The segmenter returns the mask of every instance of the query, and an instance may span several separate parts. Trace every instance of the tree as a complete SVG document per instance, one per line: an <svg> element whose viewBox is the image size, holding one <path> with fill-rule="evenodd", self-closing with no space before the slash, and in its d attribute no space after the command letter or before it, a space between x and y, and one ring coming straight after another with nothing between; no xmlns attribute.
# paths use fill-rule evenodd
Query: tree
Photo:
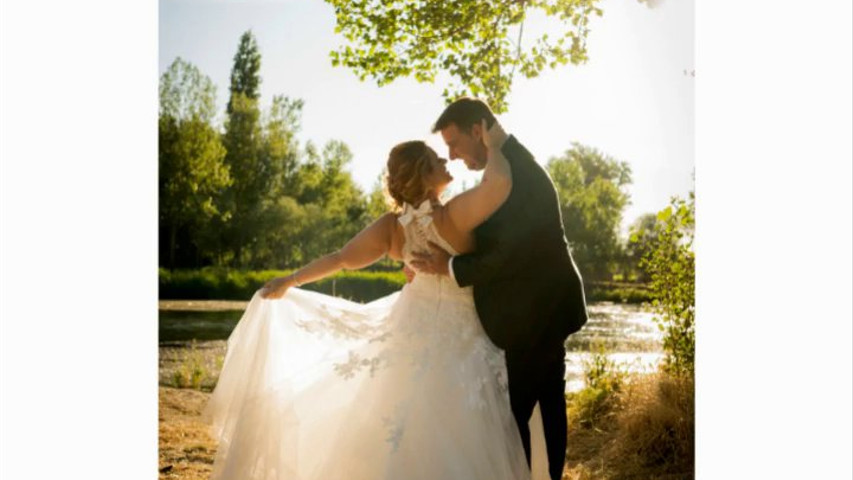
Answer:
<svg viewBox="0 0 853 480"><path fill-rule="evenodd" d="M364 194L346 169L353 159L353 153L343 141L331 140L324 146L323 155L324 172L323 187L324 206L328 216L332 221L331 243L328 248L333 249L339 248L348 240L354 236L372 220L368 214L367 201Z"/></svg>
<svg viewBox="0 0 853 480"><path fill-rule="evenodd" d="M270 108L262 114L259 103L261 57L251 30L241 36L231 75L230 94L223 133L217 132L210 124L215 114L215 86L194 67L178 59L161 80L160 152L161 174L160 182L162 251L170 251L170 260L160 263L176 267L175 252L184 239L198 247L180 266L200 266L204 256L221 266L228 265L249 268L290 267L340 247L371 220L366 199L346 169L353 156L348 146L342 141L329 141L320 152L310 141L301 152L296 136L300 126L303 100L274 95Z"/></svg>
<svg viewBox="0 0 853 480"><path fill-rule="evenodd" d="M231 73L230 93L223 142L227 151L225 160L235 181L228 192L227 207L232 213L231 221L224 225L226 243L233 247L233 261L239 266L245 266L257 235L262 201L269 196L271 186L279 180L270 176L270 166L264 164L263 139L258 98L261 80L259 74L261 60L256 41L251 31L247 31L241 36Z"/></svg>
<svg viewBox="0 0 853 480"><path fill-rule="evenodd" d="M610 279L614 265L620 254L621 246L618 229L621 222L622 212L630 200L626 188L631 182L631 170L627 163L617 161L592 148L575 143L562 157L551 158L546 166L559 194L564 225L567 237L578 265L585 277L594 280Z"/></svg>
<svg viewBox="0 0 853 480"><path fill-rule="evenodd" d="M300 99L294 99L281 95L273 96L272 104L264 119L264 126L261 164L268 169L267 175L275 183L269 187L271 193L277 196L281 194L291 195L296 188L294 184L299 158L299 146L296 135L301 125L301 113L305 102Z"/></svg>
<svg viewBox="0 0 853 480"><path fill-rule="evenodd" d="M389 211L391 207L386 192L384 178L385 174L384 172L378 176L367 199L367 214L372 219L376 219Z"/></svg>
<svg viewBox="0 0 853 480"><path fill-rule="evenodd" d="M325 0L335 8L336 33L341 33L349 43L330 53L333 65L350 67L363 80L370 76L381 86L401 77L413 76L419 82L434 82L439 72L445 72L455 80L444 92L444 97L450 100L464 93L485 97L495 111L501 113L507 110L506 100L516 71L528 78L536 77L547 66L551 68L568 63L581 64L587 60L586 40L591 15L603 15L597 5L600 0L506 0L474 2L440 2L424 0ZM533 13L541 13L561 26L562 33L552 39L545 32L523 47L524 20ZM515 42L510 40L511 30L513 36L517 35Z"/></svg>
<svg viewBox="0 0 853 480"><path fill-rule="evenodd" d="M252 100L258 100L260 93L260 88L261 78L259 74L261 63L261 57L257 43L250 29L241 35L240 41L237 52L235 56L230 78L230 89L231 99L234 99L236 95L241 95ZM231 114L232 106L230 100L227 109L227 113Z"/></svg>
<svg viewBox="0 0 853 480"><path fill-rule="evenodd" d="M231 220L227 225L226 235L229 243L234 249L234 260L239 266L244 264L244 248L250 244L255 232L255 215L258 211L265 192L265 184L269 181L264 175L261 163L261 150L262 134L259 120L260 114L256 101L238 93L230 101L231 110L228 116L223 142L227 150L225 160L230 169L234 182L228 192L227 207L232 213Z"/></svg>
<svg viewBox="0 0 853 480"><path fill-rule="evenodd" d="M246 261L246 265L255 268L281 268L298 266L304 262L340 248L370 221L365 197L346 168L353 156L348 146L341 141L331 140L320 151L309 141L302 152L293 176L287 183L292 186L283 195L263 199L256 218L257 236L252 244L250 257Z"/></svg>
<svg viewBox="0 0 853 480"><path fill-rule="evenodd" d="M215 87L210 79L189 63L177 58L160 78L160 115L158 123L159 161L159 210L161 238L165 234L168 253L168 266L175 267L177 260L178 234L181 229L198 229L206 223L220 215L216 200L231 182L228 168L224 162L225 151L221 143L219 135L209 123L215 114ZM199 239L200 235L187 235ZM196 239L196 249L201 247Z"/></svg>
<svg viewBox="0 0 853 480"><path fill-rule="evenodd" d="M651 250L657 239L657 233L656 229L657 219L657 213L647 213L639 217L633 222L629 228L629 237L625 247L625 255L623 266L627 273L636 275L638 281L645 282L649 280L644 270L639 267L642 260Z"/></svg>
<svg viewBox="0 0 853 480"><path fill-rule="evenodd" d="M323 169L323 179L321 185L322 192L321 197L326 208L337 213L344 214L353 221L359 218L366 212L366 205L363 199L363 194L346 168L351 163L353 156L352 152L344 142L337 140L330 140L324 147L322 155Z"/></svg>
<svg viewBox="0 0 853 480"><path fill-rule="evenodd" d="M308 179L310 174L311 180L306 182L301 198L306 203L312 203L320 206L323 219L322 229L316 232L314 245L318 249L313 253L320 255L337 249L364 227L370 221L367 210L367 204L363 194L346 168L351 161L353 156L349 148L343 141L331 140L324 145L322 153L309 164L309 170L303 178Z"/></svg>
<svg viewBox="0 0 853 480"><path fill-rule="evenodd" d="M216 87L210 78L202 74L198 68L178 56L161 77L159 85L160 111L160 117L169 117L179 121L195 119L211 123L216 113Z"/></svg>
<svg viewBox="0 0 853 480"><path fill-rule="evenodd" d="M289 196L283 196L277 199L266 201L263 206L260 218L260 227L263 233L254 246L252 254L252 260L254 268L286 268L300 265L311 259L305 257L305 245L311 243L312 239L305 237L304 232L309 221L310 212L294 198Z"/></svg>
<svg viewBox="0 0 853 480"><path fill-rule="evenodd" d="M273 99L270 109L263 115L259 150L258 152L256 189L263 194L258 197L254 210L242 212L245 220L240 227L253 234L246 257L241 264L257 268L282 267L300 259L299 245L294 245L294 236L301 226L305 212L292 196L298 191L297 178L299 155L296 133L300 127L301 113L304 102L300 99L292 99L278 94Z"/></svg>

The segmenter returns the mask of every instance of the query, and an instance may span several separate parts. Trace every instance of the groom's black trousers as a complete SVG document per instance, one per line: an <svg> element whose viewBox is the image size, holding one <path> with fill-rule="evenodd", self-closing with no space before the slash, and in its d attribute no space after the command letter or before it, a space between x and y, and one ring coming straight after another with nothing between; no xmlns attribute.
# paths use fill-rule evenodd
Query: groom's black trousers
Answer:
<svg viewBox="0 0 853 480"><path fill-rule="evenodd" d="M567 425L565 391L565 349L562 344L554 347L529 350L506 350L506 357L511 408L520 432L528 463L530 465L530 433L528 424L537 400L540 405L546 443L550 477L554 480L561 480L565 461L567 442Z"/></svg>

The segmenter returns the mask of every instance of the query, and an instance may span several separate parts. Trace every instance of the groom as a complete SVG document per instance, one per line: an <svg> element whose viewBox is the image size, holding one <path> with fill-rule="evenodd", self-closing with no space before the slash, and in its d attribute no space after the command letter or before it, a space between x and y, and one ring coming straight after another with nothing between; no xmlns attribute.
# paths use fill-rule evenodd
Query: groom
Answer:
<svg viewBox="0 0 853 480"><path fill-rule="evenodd" d="M551 179L526 148L510 134L500 148L512 167L512 191L503 205L484 223L475 230L476 252L452 257L435 244L430 254L419 254L414 266L428 273L450 275L460 287L472 286L477 311L485 331L496 346L505 351L511 406L530 463L530 435L528 424L536 402L540 404L546 442L550 477L555 480L562 476L567 444L567 425L565 395L565 341L568 335L579 330L588 320L582 282L569 250L562 222L559 199ZM464 96L448 106L435 123L432 133L439 132L449 148L450 160L461 159L470 170L482 170L488 160L483 142L482 119L491 127L497 120L485 102Z"/></svg>

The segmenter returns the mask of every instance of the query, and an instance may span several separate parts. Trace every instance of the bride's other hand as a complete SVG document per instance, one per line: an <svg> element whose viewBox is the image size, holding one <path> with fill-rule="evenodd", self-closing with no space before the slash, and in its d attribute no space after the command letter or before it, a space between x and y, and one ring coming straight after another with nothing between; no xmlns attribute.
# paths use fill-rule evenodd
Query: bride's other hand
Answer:
<svg viewBox="0 0 853 480"><path fill-rule="evenodd" d="M509 196L512 190L512 170L508 160L501 149L509 137L496 119L490 129L486 130L486 120L482 119L478 128L472 128L473 136L486 147L487 160L480 183L476 186L452 198L446 205L446 210L451 223L460 232L471 232L496 212Z"/></svg>
<svg viewBox="0 0 853 480"><path fill-rule="evenodd" d="M293 284L290 277L278 277L268 282L262 287L261 296L266 299L278 299L283 297L286 292Z"/></svg>
<svg viewBox="0 0 853 480"><path fill-rule="evenodd" d="M499 122L495 120L491 128L487 127L486 119L485 118L481 120L482 138L483 143L488 150L495 150L500 149L508 137Z"/></svg>

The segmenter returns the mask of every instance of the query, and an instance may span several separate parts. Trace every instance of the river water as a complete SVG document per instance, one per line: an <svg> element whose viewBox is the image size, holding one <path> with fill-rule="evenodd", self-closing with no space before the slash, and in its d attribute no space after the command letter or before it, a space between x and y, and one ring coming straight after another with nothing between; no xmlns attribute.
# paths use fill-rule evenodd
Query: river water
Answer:
<svg viewBox="0 0 853 480"><path fill-rule="evenodd" d="M567 391L576 391L583 387L584 361L590 358L593 352L603 349L609 358L629 372L641 372L654 370L662 358L661 345L661 334L654 323L652 313L638 305L597 302L589 305L590 320L580 331L570 336L567 342L566 369ZM213 377L218 376L218 369L225 352L225 342L242 315L247 302L199 301L161 301L159 315L160 383L168 384L175 368L186 358L188 350L193 349L202 356Z"/></svg>

